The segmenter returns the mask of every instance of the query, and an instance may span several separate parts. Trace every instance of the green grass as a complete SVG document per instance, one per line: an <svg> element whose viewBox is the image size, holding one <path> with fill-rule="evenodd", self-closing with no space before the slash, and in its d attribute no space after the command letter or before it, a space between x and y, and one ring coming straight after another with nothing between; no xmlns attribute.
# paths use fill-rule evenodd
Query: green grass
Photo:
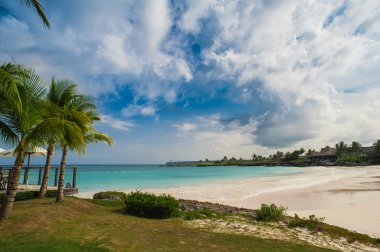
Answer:
<svg viewBox="0 0 380 252"><path fill-rule="evenodd" d="M214 233L195 229L185 225L186 221L181 218L161 219L150 219L131 216L122 213L123 207L115 202L95 200L85 200L67 197L64 203L56 203L51 199L16 202L10 218L0 223L0 251L154 251L269 251L332 251L305 244L300 244L277 240L256 238L251 236Z"/></svg>
<svg viewBox="0 0 380 252"><path fill-rule="evenodd" d="M322 222L325 218L320 218L310 214L309 218L301 218L296 214L295 217L291 217L287 216L285 221L288 227L293 228L298 227L305 228L313 232L320 232L324 234L328 235L333 238L345 238L349 242L355 242L355 241L366 244L371 244L380 247L380 238L373 238L368 235L359 233L352 231L339 227L327 224Z"/></svg>

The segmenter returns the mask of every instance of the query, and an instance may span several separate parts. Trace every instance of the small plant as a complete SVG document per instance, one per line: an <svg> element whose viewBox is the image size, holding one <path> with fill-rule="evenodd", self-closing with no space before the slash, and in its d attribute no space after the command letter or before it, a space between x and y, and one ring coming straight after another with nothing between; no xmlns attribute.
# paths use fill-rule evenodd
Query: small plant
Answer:
<svg viewBox="0 0 380 252"><path fill-rule="evenodd" d="M195 211L191 211L183 213L183 218L186 220L202 219L209 218L213 218L218 216L218 214L211 210L206 208L203 208L203 209Z"/></svg>
<svg viewBox="0 0 380 252"><path fill-rule="evenodd" d="M262 204L260 208L260 209L257 210L257 214L256 219L257 221L261 221L265 222L270 221L278 221L284 218L286 209L288 208L281 206L277 206L274 204L269 205L265 204Z"/></svg>
<svg viewBox="0 0 380 252"><path fill-rule="evenodd" d="M126 207L126 212L133 215L148 217L153 218L167 218L177 216L179 216L179 204L177 200L173 197L169 195L165 194L157 196L153 194L147 193L143 193L139 191L128 193L125 201Z"/></svg>
<svg viewBox="0 0 380 252"><path fill-rule="evenodd" d="M306 228L311 231L322 231L323 229L322 222L323 222L325 218L323 217L316 217L314 214L309 216L308 218L300 218L296 213L293 219L288 223L288 227L293 228L297 227Z"/></svg>

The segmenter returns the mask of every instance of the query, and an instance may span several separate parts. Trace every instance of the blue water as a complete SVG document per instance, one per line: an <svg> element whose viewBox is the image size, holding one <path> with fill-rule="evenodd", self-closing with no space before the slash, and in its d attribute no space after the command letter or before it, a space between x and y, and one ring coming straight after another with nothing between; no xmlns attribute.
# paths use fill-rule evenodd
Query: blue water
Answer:
<svg viewBox="0 0 380 252"><path fill-rule="evenodd" d="M92 192L104 190L125 190L167 188L183 186L191 186L210 181L219 181L233 179L243 179L256 177L283 176L302 173L305 168L291 167L251 167L229 166L195 167L161 167L157 165L78 165L77 182L77 186L80 192ZM36 184L38 180L38 170L30 170L29 175L29 184ZM66 170L65 183L69 182L72 183L72 166L68 166ZM49 179L49 185L53 185L55 169L52 169ZM23 175L20 180L23 181Z"/></svg>

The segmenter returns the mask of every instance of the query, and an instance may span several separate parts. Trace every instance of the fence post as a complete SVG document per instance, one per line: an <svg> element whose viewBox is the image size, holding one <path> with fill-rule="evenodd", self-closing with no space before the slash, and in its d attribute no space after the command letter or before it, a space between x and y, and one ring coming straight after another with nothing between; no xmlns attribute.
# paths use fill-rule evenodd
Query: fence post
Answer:
<svg viewBox="0 0 380 252"><path fill-rule="evenodd" d="M55 188L58 184L58 168L55 168L55 175L54 182L54 186Z"/></svg>
<svg viewBox="0 0 380 252"><path fill-rule="evenodd" d="M76 188L76 180L77 172L77 168L75 165L73 168L73 181L72 188Z"/></svg>
<svg viewBox="0 0 380 252"><path fill-rule="evenodd" d="M24 175L24 179L23 184L26 185L28 184L28 177L29 171L29 167L26 167L25 170Z"/></svg>
<svg viewBox="0 0 380 252"><path fill-rule="evenodd" d="M42 179L42 166L40 166L39 170L38 185L41 185Z"/></svg>

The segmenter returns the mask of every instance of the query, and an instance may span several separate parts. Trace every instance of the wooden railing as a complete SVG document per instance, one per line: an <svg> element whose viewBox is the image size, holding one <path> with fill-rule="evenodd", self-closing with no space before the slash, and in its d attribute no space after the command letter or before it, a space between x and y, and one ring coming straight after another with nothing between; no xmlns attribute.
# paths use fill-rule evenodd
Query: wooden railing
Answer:
<svg viewBox="0 0 380 252"><path fill-rule="evenodd" d="M23 167L22 170L24 170L23 177L23 183L21 184L28 185L34 185L28 183L29 179L29 171L32 170L37 170L38 168L38 177L37 184L33 184L36 185L41 185L43 177L44 169L45 168L41 166L37 167L35 166L32 166L28 167ZM12 171L12 167L0 167L0 190L6 190ZM71 188L76 188L77 171L77 167L73 165L72 179L72 183ZM58 187L59 168L57 167L52 167L51 170L55 172L54 179L54 187Z"/></svg>

